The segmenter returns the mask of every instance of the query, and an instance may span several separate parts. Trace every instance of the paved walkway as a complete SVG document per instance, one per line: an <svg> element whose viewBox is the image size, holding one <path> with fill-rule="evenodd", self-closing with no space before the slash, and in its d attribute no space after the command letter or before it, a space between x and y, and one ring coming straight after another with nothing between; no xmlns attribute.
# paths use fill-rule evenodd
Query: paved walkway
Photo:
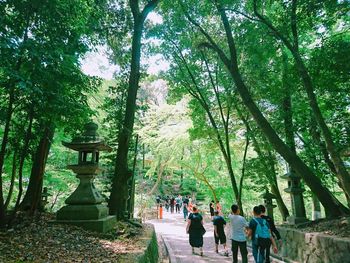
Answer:
<svg viewBox="0 0 350 263"><path fill-rule="evenodd" d="M162 220L150 220L149 222L153 224L158 235L161 235L168 249L170 259L172 263L193 263L216 262L224 263L228 262L232 262L232 257L230 249L231 245L228 241L230 256L228 257L224 256L223 251L221 244L219 248L220 254L215 253L215 247L213 229L211 222L206 222L205 225L206 233L204 237L203 258L199 254L198 249L193 256L186 232L186 226L187 222L184 221L182 214L173 214L165 212ZM249 262L254 262L251 252L249 254ZM271 261L276 263L282 261Z"/></svg>

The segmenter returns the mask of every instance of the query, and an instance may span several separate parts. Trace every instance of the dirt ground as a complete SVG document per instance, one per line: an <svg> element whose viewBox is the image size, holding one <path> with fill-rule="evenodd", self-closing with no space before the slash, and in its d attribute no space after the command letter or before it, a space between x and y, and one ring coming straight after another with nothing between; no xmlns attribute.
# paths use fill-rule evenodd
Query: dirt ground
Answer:
<svg viewBox="0 0 350 263"><path fill-rule="evenodd" d="M118 223L117 228L107 234L101 234L90 232L74 226L62 225L49 223L53 216L47 214L35 221L22 217L19 223L10 229L0 233L0 262L117 262L120 256L140 250L139 238L146 229L128 224L124 223Z"/></svg>
<svg viewBox="0 0 350 263"><path fill-rule="evenodd" d="M323 219L308 223L304 225L299 226L295 227L304 232L320 232L329 235L341 237L350 237L350 217L341 217L343 218L333 219Z"/></svg>

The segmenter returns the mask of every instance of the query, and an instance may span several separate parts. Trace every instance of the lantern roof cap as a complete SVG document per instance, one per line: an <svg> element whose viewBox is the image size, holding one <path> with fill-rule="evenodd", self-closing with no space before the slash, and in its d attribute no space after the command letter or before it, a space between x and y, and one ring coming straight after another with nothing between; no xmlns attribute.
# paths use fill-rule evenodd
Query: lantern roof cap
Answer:
<svg viewBox="0 0 350 263"><path fill-rule="evenodd" d="M281 176L281 178L286 179L297 179L301 177L299 176L294 172L290 171L285 174Z"/></svg>
<svg viewBox="0 0 350 263"><path fill-rule="evenodd" d="M105 143L103 139L97 134L98 125L92 121L84 125L84 130L81 134L74 137L71 142L64 142L63 140L62 144L68 148L78 151L88 151L93 150L106 151L110 151L112 148Z"/></svg>
<svg viewBox="0 0 350 263"><path fill-rule="evenodd" d="M269 192L269 191L266 187L265 193L264 193L260 196L264 199L276 199L276 195L273 194Z"/></svg>

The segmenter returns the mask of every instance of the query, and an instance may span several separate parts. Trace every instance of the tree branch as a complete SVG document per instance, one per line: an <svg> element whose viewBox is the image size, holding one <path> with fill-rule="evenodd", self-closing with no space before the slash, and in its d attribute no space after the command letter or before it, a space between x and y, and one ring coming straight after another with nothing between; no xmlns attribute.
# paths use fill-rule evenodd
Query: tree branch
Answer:
<svg viewBox="0 0 350 263"><path fill-rule="evenodd" d="M148 14L153 10L154 10L154 9L160 1L161 0L152 0L148 2L143 9L141 15L142 20L145 20Z"/></svg>
<svg viewBox="0 0 350 263"><path fill-rule="evenodd" d="M295 50L298 50L298 39L297 22L297 17L296 13L297 5L297 0L292 0L292 4L291 19L291 28L293 37L293 41Z"/></svg>
<svg viewBox="0 0 350 263"><path fill-rule="evenodd" d="M260 22L260 20L250 16L249 15L239 11L235 9L226 8L223 10L227 11L231 11L240 15L241 15L246 18L252 21Z"/></svg>
<svg viewBox="0 0 350 263"><path fill-rule="evenodd" d="M196 27L199 29L199 30L205 37L209 43L207 43L205 42L200 44L199 47L206 47L214 50L220 57L225 64L229 65L230 63L229 59L227 57L223 51L214 40L201 26L201 25L192 18L187 11L182 1L183 0L179 0L179 2L183 10L185 16L189 21L191 23Z"/></svg>
<svg viewBox="0 0 350 263"><path fill-rule="evenodd" d="M269 20L260 13L258 12L257 7L257 0L253 0L253 4L254 14L260 19L260 23L261 22L267 26L274 35L284 43L287 47L289 49L292 51L294 48L293 44L289 41L287 37L282 34Z"/></svg>

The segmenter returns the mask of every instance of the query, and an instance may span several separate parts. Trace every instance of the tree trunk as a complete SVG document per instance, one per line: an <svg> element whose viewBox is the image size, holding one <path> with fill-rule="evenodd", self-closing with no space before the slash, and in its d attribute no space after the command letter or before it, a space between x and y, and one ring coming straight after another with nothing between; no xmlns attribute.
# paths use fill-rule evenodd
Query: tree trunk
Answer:
<svg viewBox="0 0 350 263"><path fill-rule="evenodd" d="M3 188L2 177L3 169L5 158L6 151L8 140L9 133L10 129L10 125L12 117L13 112L14 94L14 88L11 88L10 91L8 108L7 109L7 113L5 126L2 141L0 152L0 228L4 227L6 224L6 212L4 204Z"/></svg>
<svg viewBox="0 0 350 263"><path fill-rule="evenodd" d="M292 105L291 90L288 79L287 56L282 49L283 70L282 75L282 84L284 95L282 103L283 120L284 124L285 138L286 144L291 150L296 155L296 150L294 134L293 115ZM304 200L302 192L300 193L301 197L300 204L301 213L306 219L306 213ZM295 174L295 172L288 163L288 170Z"/></svg>
<svg viewBox="0 0 350 263"><path fill-rule="evenodd" d="M276 197L276 202L282 217L283 221L286 221L288 216L289 216L289 212L284 202L279 189L277 185L273 184L270 184L271 190L271 191Z"/></svg>
<svg viewBox="0 0 350 263"><path fill-rule="evenodd" d="M242 163L241 176L239 186L239 199L240 197L239 203L242 203L242 198L243 184L245 175L245 171L246 161L247 153L249 145L249 138L248 131L246 131L246 142L244 152ZM241 215L244 216L243 211L243 209L241 209Z"/></svg>
<svg viewBox="0 0 350 263"><path fill-rule="evenodd" d="M3 188L2 178L3 168L5 157L6 149L8 141L8 137L10 128L10 125L13 113L13 108L15 100L15 89L16 81L13 81L13 83L10 82L8 86L9 88L9 102L7 111L6 120L3 136L0 152L0 229L6 225L6 212L4 203ZM24 46L28 39L28 34L31 16L32 15L28 15L25 28L23 34L22 46ZM15 62L14 71L19 71L23 62L23 48L19 48L19 53L18 60Z"/></svg>
<svg viewBox="0 0 350 263"><path fill-rule="evenodd" d="M51 145L52 140L54 135L54 128L47 125L37 147L32 166L31 173L27 190L23 200L20 205L20 210L25 211L30 210L32 214L39 209L41 198L45 168L47 159Z"/></svg>
<svg viewBox="0 0 350 263"><path fill-rule="evenodd" d="M150 196L154 194L158 187L160 182L161 182L162 177L164 170L166 164L164 162L163 164L159 163L159 167L157 173L157 179L155 184L152 188L148 194L148 196Z"/></svg>
<svg viewBox="0 0 350 263"><path fill-rule="evenodd" d="M55 197L50 207L50 211L52 212L55 205L56 205L58 198L58 197L63 193L59 190L55 196Z"/></svg>
<svg viewBox="0 0 350 263"><path fill-rule="evenodd" d="M317 124L315 119L312 115L310 121L310 133L314 144L319 145L321 151L324 159L332 174L336 176L337 176L337 171L333 163L329 158L329 155L325 145L321 138L320 133L317 128ZM350 197L345 190L340 182L338 182L338 186L343 190L349 209L350 207ZM315 161L316 157L317 156L313 156L314 166L318 169L317 161Z"/></svg>
<svg viewBox="0 0 350 263"><path fill-rule="evenodd" d="M276 170L275 169L275 162L271 152L267 153L268 157L264 154L256 137L247 119L243 115L241 111L236 104L236 109L239 116L245 125L247 131L251 136L254 148L262 162L265 168L264 170L265 176L267 179L271 188L272 193L276 195L276 200L279 210L284 221L289 216L289 212L283 200L280 192L278 187ZM266 161L267 157L269 161Z"/></svg>
<svg viewBox="0 0 350 263"><path fill-rule="evenodd" d="M112 188L109 200L109 210L111 215L116 215L118 219L124 219L127 208L126 198L127 192L127 186L128 180L132 175L128 167L128 159L129 143L133 130L136 105L137 92L139 87L140 71L141 45L142 34L144 26L144 22L147 16L155 7L159 1L157 0L153 0L147 3L142 12L139 9L139 2L136 0L130 0L129 2L132 12L134 21L131 54L131 67L130 72L127 98L123 126L120 131L118 137L118 148L115 165L115 171L112 183Z"/></svg>
<svg viewBox="0 0 350 263"><path fill-rule="evenodd" d="M17 168L17 156L16 149L13 154L12 168L11 179L10 186L7 197L5 203L4 208L5 206L5 211L6 211L11 201L12 196L14 187L15 180Z"/></svg>
<svg viewBox="0 0 350 263"><path fill-rule="evenodd" d="M20 158L18 175L19 179L19 190L14 210L13 215L14 216L19 207L23 191L23 171L25 160L28 155L28 152L31 138L32 134L32 128L34 117L34 109L32 105L29 114L28 112L29 122L28 127L25 136L24 140L24 144ZM13 217L10 219L12 222Z"/></svg>
<svg viewBox="0 0 350 263"><path fill-rule="evenodd" d="M344 191L348 198L350 195L350 175L347 171L343 161L340 156L339 152L333 140L331 132L328 127L326 123L319 107L317 101L312 82L307 70L299 54L294 54L295 60L296 61L299 73L302 79L308 96L311 109L325 140L327 149L331 157L333 163L337 171L337 176L339 180L341 187Z"/></svg>
<svg viewBox="0 0 350 263"><path fill-rule="evenodd" d="M230 72L236 84L237 89L245 105L248 109L256 122L266 137L274 148L291 166L304 180L310 188L317 196L325 208L328 216L338 216L348 214L349 210L345 207L331 194L327 188L323 186L320 180L312 171L279 137L276 132L271 126L254 102L239 73L236 63L232 68L230 65Z"/></svg>
<svg viewBox="0 0 350 263"><path fill-rule="evenodd" d="M135 191L135 177L137 160L138 150L139 135L136 135L135 146L134 153L134 157L132 169L132 176L130 179L130 188L129 193L130 191L130 197L128 201L128 206L129 218L133 218L134 213L134 209Z"/></svg>
<svg viewBox="0 0 350 263"><path fill-rule="evenodd" d="M202 178L198 178L206 184L212 193L215 203L217 203L218 199L214 188L213 187L209 182L207 178L205 177L204 173L202 174L201 175Z"/></svg>

